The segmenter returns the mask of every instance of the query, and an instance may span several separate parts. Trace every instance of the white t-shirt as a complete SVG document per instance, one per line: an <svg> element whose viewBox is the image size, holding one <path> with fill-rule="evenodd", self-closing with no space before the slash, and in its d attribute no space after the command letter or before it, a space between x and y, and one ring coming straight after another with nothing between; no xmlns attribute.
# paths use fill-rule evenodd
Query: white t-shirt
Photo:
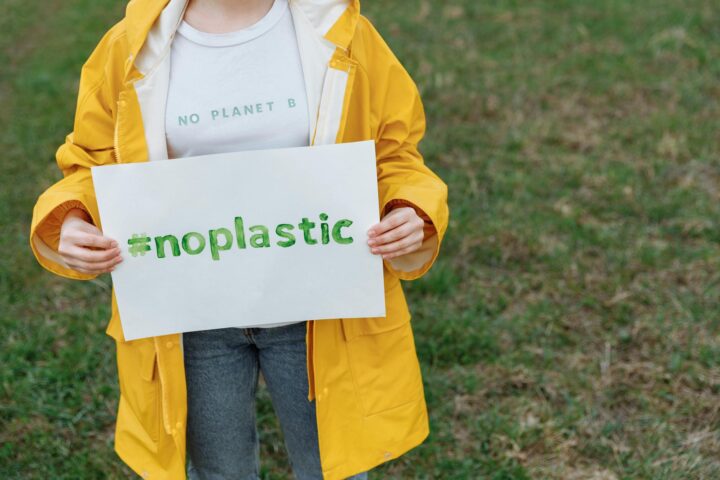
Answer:
<svg viewBox="0 0 720 480"><path fill-rule="evenodd" d="M199 31L183 21L179 26L171 47L171 68L165 120L166 135L169 157L175 158L236 151L305 146L309 145L310 123L304 80L293 23L287 0L276 0L264 17L254 24L239 31L217 34ZM258 327L272 327L286 325L297 322L252 325Z"/></svg>

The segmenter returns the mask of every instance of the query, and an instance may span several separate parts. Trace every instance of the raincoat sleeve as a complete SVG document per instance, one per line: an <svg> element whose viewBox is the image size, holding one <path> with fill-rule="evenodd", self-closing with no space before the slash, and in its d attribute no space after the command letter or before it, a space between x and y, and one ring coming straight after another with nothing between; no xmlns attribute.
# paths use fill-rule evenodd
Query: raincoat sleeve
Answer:
<svg viewBox="0 0 720 480"><path fill-rule="evenodd" d="M420 250L384 261L387 268L402 280L418 279L428 271L438 256L442 239L448 226L449 212L447 201L447 184L426 165L418 149L418 144L424 135L426 126L425 115L419 92L413 80L375 30L375 41L379 44L375 51L378 57L374 59L373 76L377 82L375 113L379 119L376 141L378 184L381 215L386 214L391 208L399 203L413 206L426 223L424 239Z"/></svg>
<svg viewBox="0 0 720 480"><path fill-rule="evenodd" d="M30 246L40 265L52 272L67 278L87 280L97 277L97 274L88 274L71 269L58 253L60 229L66 213L72 208L81 208L87 212L95 225L101 227L90 167L114 163L114 103L106 73L107 45L111 32L108 32L82 67L73 131L65 137L65 141L56 151L56 161L63 177L40 195L34 207L30 233Z"/></svg>

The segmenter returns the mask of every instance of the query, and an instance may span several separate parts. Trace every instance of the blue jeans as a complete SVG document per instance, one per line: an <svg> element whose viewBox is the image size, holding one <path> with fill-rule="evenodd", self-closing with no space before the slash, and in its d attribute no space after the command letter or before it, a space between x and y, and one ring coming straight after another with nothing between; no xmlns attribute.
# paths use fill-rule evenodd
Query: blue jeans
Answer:
<svg viewBox="0 0 720 480"><path fill-rule="evenodd" d="M306 321L283 326L267 328L228 328L185 333L183 339L188 399L187 440L188 476L190 480L259 480L259 446L256 422L255 397L259 371L262 373L281 427L288 457L295 477L299 480L322 480L315 407L315 402L307 399L308 388L306 356ZM348 478L355 480L367 480L367 471Z"/></svg>

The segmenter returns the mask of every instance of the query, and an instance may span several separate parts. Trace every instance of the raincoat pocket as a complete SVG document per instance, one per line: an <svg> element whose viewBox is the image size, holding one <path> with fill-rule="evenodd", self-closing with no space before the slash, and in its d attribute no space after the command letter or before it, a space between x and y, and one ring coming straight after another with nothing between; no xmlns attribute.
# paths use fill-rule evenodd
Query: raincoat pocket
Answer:
<svg viewBox="0 0 720 480"><path fill-rule="evenodd" d="M350 369L358 396L365 416L376 414L416 401L423 395L421 374L414 343L410 322L406 321L393 329L370 335L361 335L346 343Z"/></svg>
<svg viewBox="0 0 720 480"><path fill-rule="evenodd" d="M369 416L416 401L423 395L421 374L416 352L409 313L399 281L386 291L386 304L388 308L386 317L341 319L351 374L365 416Z"/></svg>

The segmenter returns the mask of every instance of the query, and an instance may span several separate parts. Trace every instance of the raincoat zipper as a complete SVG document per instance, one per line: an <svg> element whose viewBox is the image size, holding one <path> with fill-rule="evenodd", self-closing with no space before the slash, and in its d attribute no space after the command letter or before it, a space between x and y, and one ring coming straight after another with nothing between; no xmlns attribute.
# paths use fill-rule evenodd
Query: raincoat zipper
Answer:
<svg viewBox="0 0 720 480"><path fill-rule="evenodd" d="M124 104L124 100L118 100L117 103L116 118L114 124L114 139L113 141L114 145L113 152L115 159L117 163L122 163L119 148L119 128L120 110Z"/></svg>

